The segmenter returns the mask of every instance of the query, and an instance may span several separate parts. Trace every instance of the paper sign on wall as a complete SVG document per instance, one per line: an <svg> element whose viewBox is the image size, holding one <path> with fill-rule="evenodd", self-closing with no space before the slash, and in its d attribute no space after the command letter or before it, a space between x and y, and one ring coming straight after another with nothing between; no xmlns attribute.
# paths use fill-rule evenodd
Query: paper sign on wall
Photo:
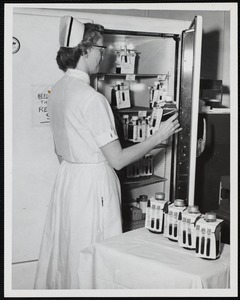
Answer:
<svg viewBox="0 0 240 300"><path fill-rule="evenodd" d="M38 126L49 125L50 121L49 118L48 109L47 111L48 99L49 95L51 92L52 85L32 85L32 101L33 99L32 106L32 118L33 126Z"/></svg>

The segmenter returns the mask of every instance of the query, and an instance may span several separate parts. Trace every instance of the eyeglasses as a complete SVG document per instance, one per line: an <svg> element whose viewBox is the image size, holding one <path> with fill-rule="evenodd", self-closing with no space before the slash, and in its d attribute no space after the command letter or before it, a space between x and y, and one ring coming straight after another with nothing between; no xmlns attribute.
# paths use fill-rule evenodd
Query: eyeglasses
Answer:
<svg viewBox="0 0 240 300"><path fill-rule="evenodd" d="M94 45L93 46L101 49L99 49L101 53L102 54L103 54L105 49L108 48L106 46Z"/></svg>

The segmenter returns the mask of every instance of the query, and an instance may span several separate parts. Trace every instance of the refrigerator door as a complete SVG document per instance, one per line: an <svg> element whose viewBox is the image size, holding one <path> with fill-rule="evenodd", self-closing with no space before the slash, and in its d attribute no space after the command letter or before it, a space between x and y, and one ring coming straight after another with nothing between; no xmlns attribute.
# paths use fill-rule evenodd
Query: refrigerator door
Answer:
<svg viewBox="0 0 240 300"><path fill-rule="evenodd" d="M173 192L175 199L179 198L185 200L188 205L194 205L195 176L196 166L197 138L198 119L199 97L200 72L201 52L202 30L202 17L196 15L189 29L182 32L181 45L181 49L179 87L179 118L182 129L178 135L178 139L176 142L174 179L175 177Z"/></svg>

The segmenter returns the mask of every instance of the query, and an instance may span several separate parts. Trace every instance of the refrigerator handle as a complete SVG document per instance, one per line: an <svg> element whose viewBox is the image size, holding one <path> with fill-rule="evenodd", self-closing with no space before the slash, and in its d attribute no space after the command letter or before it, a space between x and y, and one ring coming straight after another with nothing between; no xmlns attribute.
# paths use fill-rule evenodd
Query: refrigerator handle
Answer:
<svg viewBox="0 0 240 300"><path fill-rule="evenodd" d="M205 149L206 143L206 120L207 119L203 118L203 134L202 138L198 139L197 144L197 157L198 157L202 154Z"/></svg>

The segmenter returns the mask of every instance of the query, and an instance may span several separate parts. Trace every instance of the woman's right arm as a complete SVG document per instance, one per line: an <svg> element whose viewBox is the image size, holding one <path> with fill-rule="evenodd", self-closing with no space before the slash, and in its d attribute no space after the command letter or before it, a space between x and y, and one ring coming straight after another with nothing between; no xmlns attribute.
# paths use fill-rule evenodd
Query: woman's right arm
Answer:
<svg viewBox="0 0 240 300"><path fill-rule="evenodd" d="M119 140L115 140L101 147L101 149L108 162L114 169L119 170L128 165L140 159L160 143L167 139L167 138L181 130L180 125L177 119L178 115L177 113L164 122L161 122L159 130L153 135L142 142L127 148L123 149L120 144Z"/></svg>

